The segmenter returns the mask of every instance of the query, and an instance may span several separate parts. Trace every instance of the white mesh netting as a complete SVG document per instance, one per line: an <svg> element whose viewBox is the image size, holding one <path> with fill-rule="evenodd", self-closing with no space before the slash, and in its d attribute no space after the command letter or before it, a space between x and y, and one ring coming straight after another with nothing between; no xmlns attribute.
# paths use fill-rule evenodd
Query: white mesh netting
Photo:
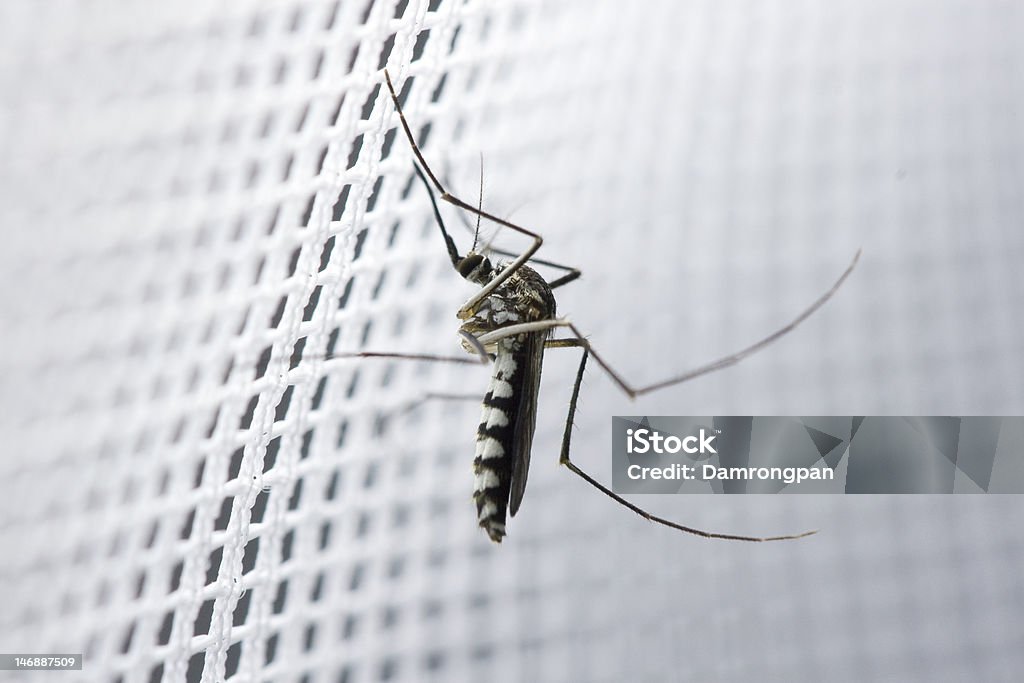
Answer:
<svg viewBox="0 0 1024 683"><path fill-rule="evenodd" d="M0 652L85 652L84 671L0 676L3 680L160 681L305 681L1011 680L1024 663L1022 503L1018 497L643 497L639 502L688 525L747 534L823 529L814 539L763 546L703 541L649 525L557 467L557 449L577 354L553 350L546 362L530 487L503 546L493 546L475 526L470 469L478 405L432 401L409 413L400 408L428 391L484 392L486 369L323 357L351 349L458 353L454 311L473 289L452 272L381 79L388 64L415 129L430 125L423 152L473 202L483 153L486 207L544 234L544 257L582 267L584 279L559 291L559 305L628 377L643 382L711 360L775 330L827 288L860 246L865 256L842 292L793 335L737 367L631 403L593 368L583 389L574 453L580 465L607 479L611 414L1019 414L1024 411L1024 276L1023 4L993 0L788 2L272 0L242 3L6 0L0 9L0 218L3 226L0 372ZM445 209L463 250L469 236Z"/></svg>

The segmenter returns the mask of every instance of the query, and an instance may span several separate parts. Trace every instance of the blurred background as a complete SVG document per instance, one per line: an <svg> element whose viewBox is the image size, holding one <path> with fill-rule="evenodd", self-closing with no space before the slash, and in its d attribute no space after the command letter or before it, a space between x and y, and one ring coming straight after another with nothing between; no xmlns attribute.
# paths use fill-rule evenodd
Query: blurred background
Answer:
<svg viewBox="0 0 1024 683"><path fill-rule="evenodd" d="M1023 504L1016 496L635 496L635 502L682 523L720 532L767 535L821 529L801 542L756 545L700 540L648 524L556 465L577 352L553 350L546 359L529 490L500 547L475 527L471 468L478 402L417 400L428 392L485 393L488 370L468 366L331 358L352 350L459 354L455 310L474 290L452 270L381 79L389 67L429 161L459 195L476 202L483 156L484 206L544 235L543 258L582 268L582 280L559 290L559 308L630 381L648 383L729 354L781 327L826 290L861 248L861 263L835 298L792 334L736 367L631 402L594 366L585 380L574 437L574 460L601 480L609 481L611 415L1020 415L1023 411L1024 107L1024 5L1000 0L700 1L269 0L246 3L8 0L0 10L0 430L0 652L84 652L85 670L50 675L0 672L0 680L157 681L1012 681L1024 665ZM472 241L459 216L442 208L463 251ZM502 248L523 249L522 239L483 226Z"/></svg>

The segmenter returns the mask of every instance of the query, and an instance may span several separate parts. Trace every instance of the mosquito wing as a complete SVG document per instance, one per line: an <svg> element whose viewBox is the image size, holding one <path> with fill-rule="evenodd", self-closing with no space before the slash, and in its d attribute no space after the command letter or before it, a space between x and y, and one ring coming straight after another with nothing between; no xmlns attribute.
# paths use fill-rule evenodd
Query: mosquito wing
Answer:
<svg viewBox="0 0 1024 683"><path fill-rule="evenodd" d="M516 354L518 367L521 378L513 435L511 492L509 506L511 515L515 516L519 508L525 491L530 463L532 444L536 424L537 404L547 332L529 334L521 349Z"/></svg>

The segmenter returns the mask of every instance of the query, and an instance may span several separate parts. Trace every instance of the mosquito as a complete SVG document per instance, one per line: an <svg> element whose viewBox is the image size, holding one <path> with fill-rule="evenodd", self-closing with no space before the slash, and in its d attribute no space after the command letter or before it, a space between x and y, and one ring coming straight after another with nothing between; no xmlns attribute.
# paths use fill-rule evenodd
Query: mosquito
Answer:
<svg viewBox="0 0 1024 683"><path fill-rule="evenodd" d="M490 213L451 194L439 180L423 156L403 111L389 72L384 70L385 82L415 159L414 170L426 189L453 267L463 278L481 287L457 312L463 348L478 359L406 353L354 352L345 357L388 358L469 363L480 361L494 364L489 387L484 397L473 462L474 494L478 525L498 544L506 534L506 517L517 514L525 493L536 421L538 393L545 350L571 347L582 351L569 403L560 451L560 464L607 496L651 522L705 538L757 542L797 539L817 532L811 531L792 535L761 537L716 533L685 526L650 513L618 495L576 465L569 457L572 429L587 361L591 357L626 395L633 398L729 367L787 334L827 302L849 276L861 255L859 250L835 284L789 324L743 350L679 375L644 386L631 385L601 357L573 322L557 315L553 291L579 278L580 269L534 258L544 241L539 234ZM494 249L496 253L516 258L495 265L486 254L487 248L475 251L481 218L530 238L533 243L519 255ZM472 249L461 255L444 223L436 197L476 216L477 228ZM565 272L549 283L530 266L530 262ZM556 329L567 331L569 336L551 338Z"/></svg>

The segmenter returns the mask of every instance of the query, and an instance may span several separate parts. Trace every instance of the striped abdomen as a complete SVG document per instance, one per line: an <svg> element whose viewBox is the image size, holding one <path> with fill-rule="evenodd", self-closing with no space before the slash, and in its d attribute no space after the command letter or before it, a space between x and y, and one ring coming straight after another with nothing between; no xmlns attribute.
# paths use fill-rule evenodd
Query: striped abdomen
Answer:
<svg viewBox="0 0 1024 683"><path fill-rule="evenodd" d="M478 430L474 463L474 499L477 508L479 525L485 530L493 541L500 542L505 533L506 512L508 507L513 473L515 428L523 377L523 355L519 353L503 350L496 354L493 372L488 392L484 398L481 421Z"/></svg>

